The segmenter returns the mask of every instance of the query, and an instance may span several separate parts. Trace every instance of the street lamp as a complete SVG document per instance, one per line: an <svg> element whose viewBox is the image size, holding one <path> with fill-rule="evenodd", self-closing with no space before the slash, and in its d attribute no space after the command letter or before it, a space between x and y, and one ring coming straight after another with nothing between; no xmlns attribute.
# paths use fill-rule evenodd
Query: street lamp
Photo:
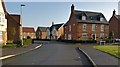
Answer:
<svg viewBox="0 0 120 67"><path fill-rule="evenodd" d="M23 41L22 34L23 33L22 28L22 7L26 5L22 4L20 5L21 9L21 10L20 14L21 12L20 19L20 35L21 45L23 45Z"/></svg>

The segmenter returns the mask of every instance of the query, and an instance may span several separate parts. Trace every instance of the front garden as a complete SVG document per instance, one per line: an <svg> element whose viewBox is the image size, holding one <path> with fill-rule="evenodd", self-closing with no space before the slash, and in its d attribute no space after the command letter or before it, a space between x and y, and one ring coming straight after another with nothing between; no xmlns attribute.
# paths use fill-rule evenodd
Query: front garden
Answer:
<svg viewBox="0 0 120 67"><path fill-rule="evenodd" d="M21 41L11 42L10 40L6 45L2 46L0 46L0 48L12 48L17 47L21 47L21 44L22 44ZM22 47L26 47L32 44L32 39L24 39L23 42L23 46Z"/></svg>
<svg viewBox="0 0 120 67"><path fill-rule="evenodd" d="M109 54L115 57L120 58L120 46L95 46L92 48L94 48L101 51Z"/></svg>

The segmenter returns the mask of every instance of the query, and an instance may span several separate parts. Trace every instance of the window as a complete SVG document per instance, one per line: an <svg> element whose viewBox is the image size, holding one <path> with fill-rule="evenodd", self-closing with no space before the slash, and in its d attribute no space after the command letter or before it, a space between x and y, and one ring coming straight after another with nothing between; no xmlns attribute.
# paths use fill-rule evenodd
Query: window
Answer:
<svg viewBox="0 0 120 67"><path fill-rule="evenodd" d="M0 22L2 22L2 14L0 12Z"/></svg>
<svg viewBox="0 0 120 67"><path fill-rule="evenodd" d="M83 24L83 31L86 31L86 28L87 24Z"/></svg>
<svg viewBox="0 0 120 67"><path fill-rule="evenodd" d="M104 33L100 33L100 39L103 39L104 37Z"/></svg>
<svg viewBox="0 0 120 67"><path fill-rule="evenodd" d="M0 41L3 41L2 36L2 32L0 32Z"/></svg>
<svg viewBox="0 0 120 67"><path fill-rule="evenodd" d="M69 25L69 31L71 31L71 25Z"/></svg>
<svg viewBox="0 0 120 67"><path fill-rule="evenodd" d="M92 24L92 31L95 31L96 27L96 24Z"/></svg>
<svg viewBox="0 0 120 67"><path fill-rule="evenodd" d="M100 17L100 21L104 21L104 18L102 17Z"/></svg>
<svg viewBox="0 0 120 67"><path fill-rule="evenodd" d="M82 36L82 40L86 40L87 38L87 33L83 33Z"/></svg>
<svg viewBox="0 0 120 67"><path fill-rule="evenodd" d="M86 20L86 16L82 16L82 20Z"/></svg>
<svg viewBox="0 0 120 67"><path fill-rule="evenodd" d="M101 25L101 32L104 32L104 25Z"/></svg>
<svg viewBox="0 0 120 67"><path fill-rule="evenodd" d="M71 40L71 34L68 34L68 40Z"/></svg>
<svg viewBox="0 0 120 67"><path fill-rule="evenodd" d="M65 41L66 39L66 33L65 35Z"/></svg>

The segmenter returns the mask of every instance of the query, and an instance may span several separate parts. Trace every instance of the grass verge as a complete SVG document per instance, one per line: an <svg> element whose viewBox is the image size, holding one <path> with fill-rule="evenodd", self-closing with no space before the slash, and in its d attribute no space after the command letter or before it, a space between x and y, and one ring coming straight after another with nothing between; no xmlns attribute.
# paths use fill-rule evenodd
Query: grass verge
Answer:
<svg viewBox="0 0 120 67"><path fill-rule="evenodd" d="M92 47L94 48L101 51L111 55L120 59L120 46L96 46Z"/></svg>
<svg viewBox="0 0 120 67"><path fill-rule="evenodd" d="M11 48L16 47L16 44L7 44L3 46L0 46L0 48Z"/></svg>

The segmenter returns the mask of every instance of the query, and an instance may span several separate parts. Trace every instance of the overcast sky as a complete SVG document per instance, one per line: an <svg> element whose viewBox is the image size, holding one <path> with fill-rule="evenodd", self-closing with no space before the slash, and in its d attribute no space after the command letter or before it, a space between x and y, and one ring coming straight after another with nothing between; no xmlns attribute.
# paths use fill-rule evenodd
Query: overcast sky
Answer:
<svg viewBox="0 0 120 67"><path fill-rule="evenodd" d="M118 14L118 2L22 2L22 3L26 5L27 6L23 7L22 13L23 11L23 18L22 16L23 22L23 26L31 26L37 28L39 26L51 26L52 21L54 21L56 23L66 23L66 22L68 19L70 15L70 10L71 4L74 4L75 6L75 10L90 11L96 12L100 12L103 13L107 20L109 21L109 20L112 15L112 13L114 9L116 10L116 14ZM9 2L5 2L6 7L7 11L11 14L11 13L14 14L20 14L20 6L21 2Z"/></svg>

